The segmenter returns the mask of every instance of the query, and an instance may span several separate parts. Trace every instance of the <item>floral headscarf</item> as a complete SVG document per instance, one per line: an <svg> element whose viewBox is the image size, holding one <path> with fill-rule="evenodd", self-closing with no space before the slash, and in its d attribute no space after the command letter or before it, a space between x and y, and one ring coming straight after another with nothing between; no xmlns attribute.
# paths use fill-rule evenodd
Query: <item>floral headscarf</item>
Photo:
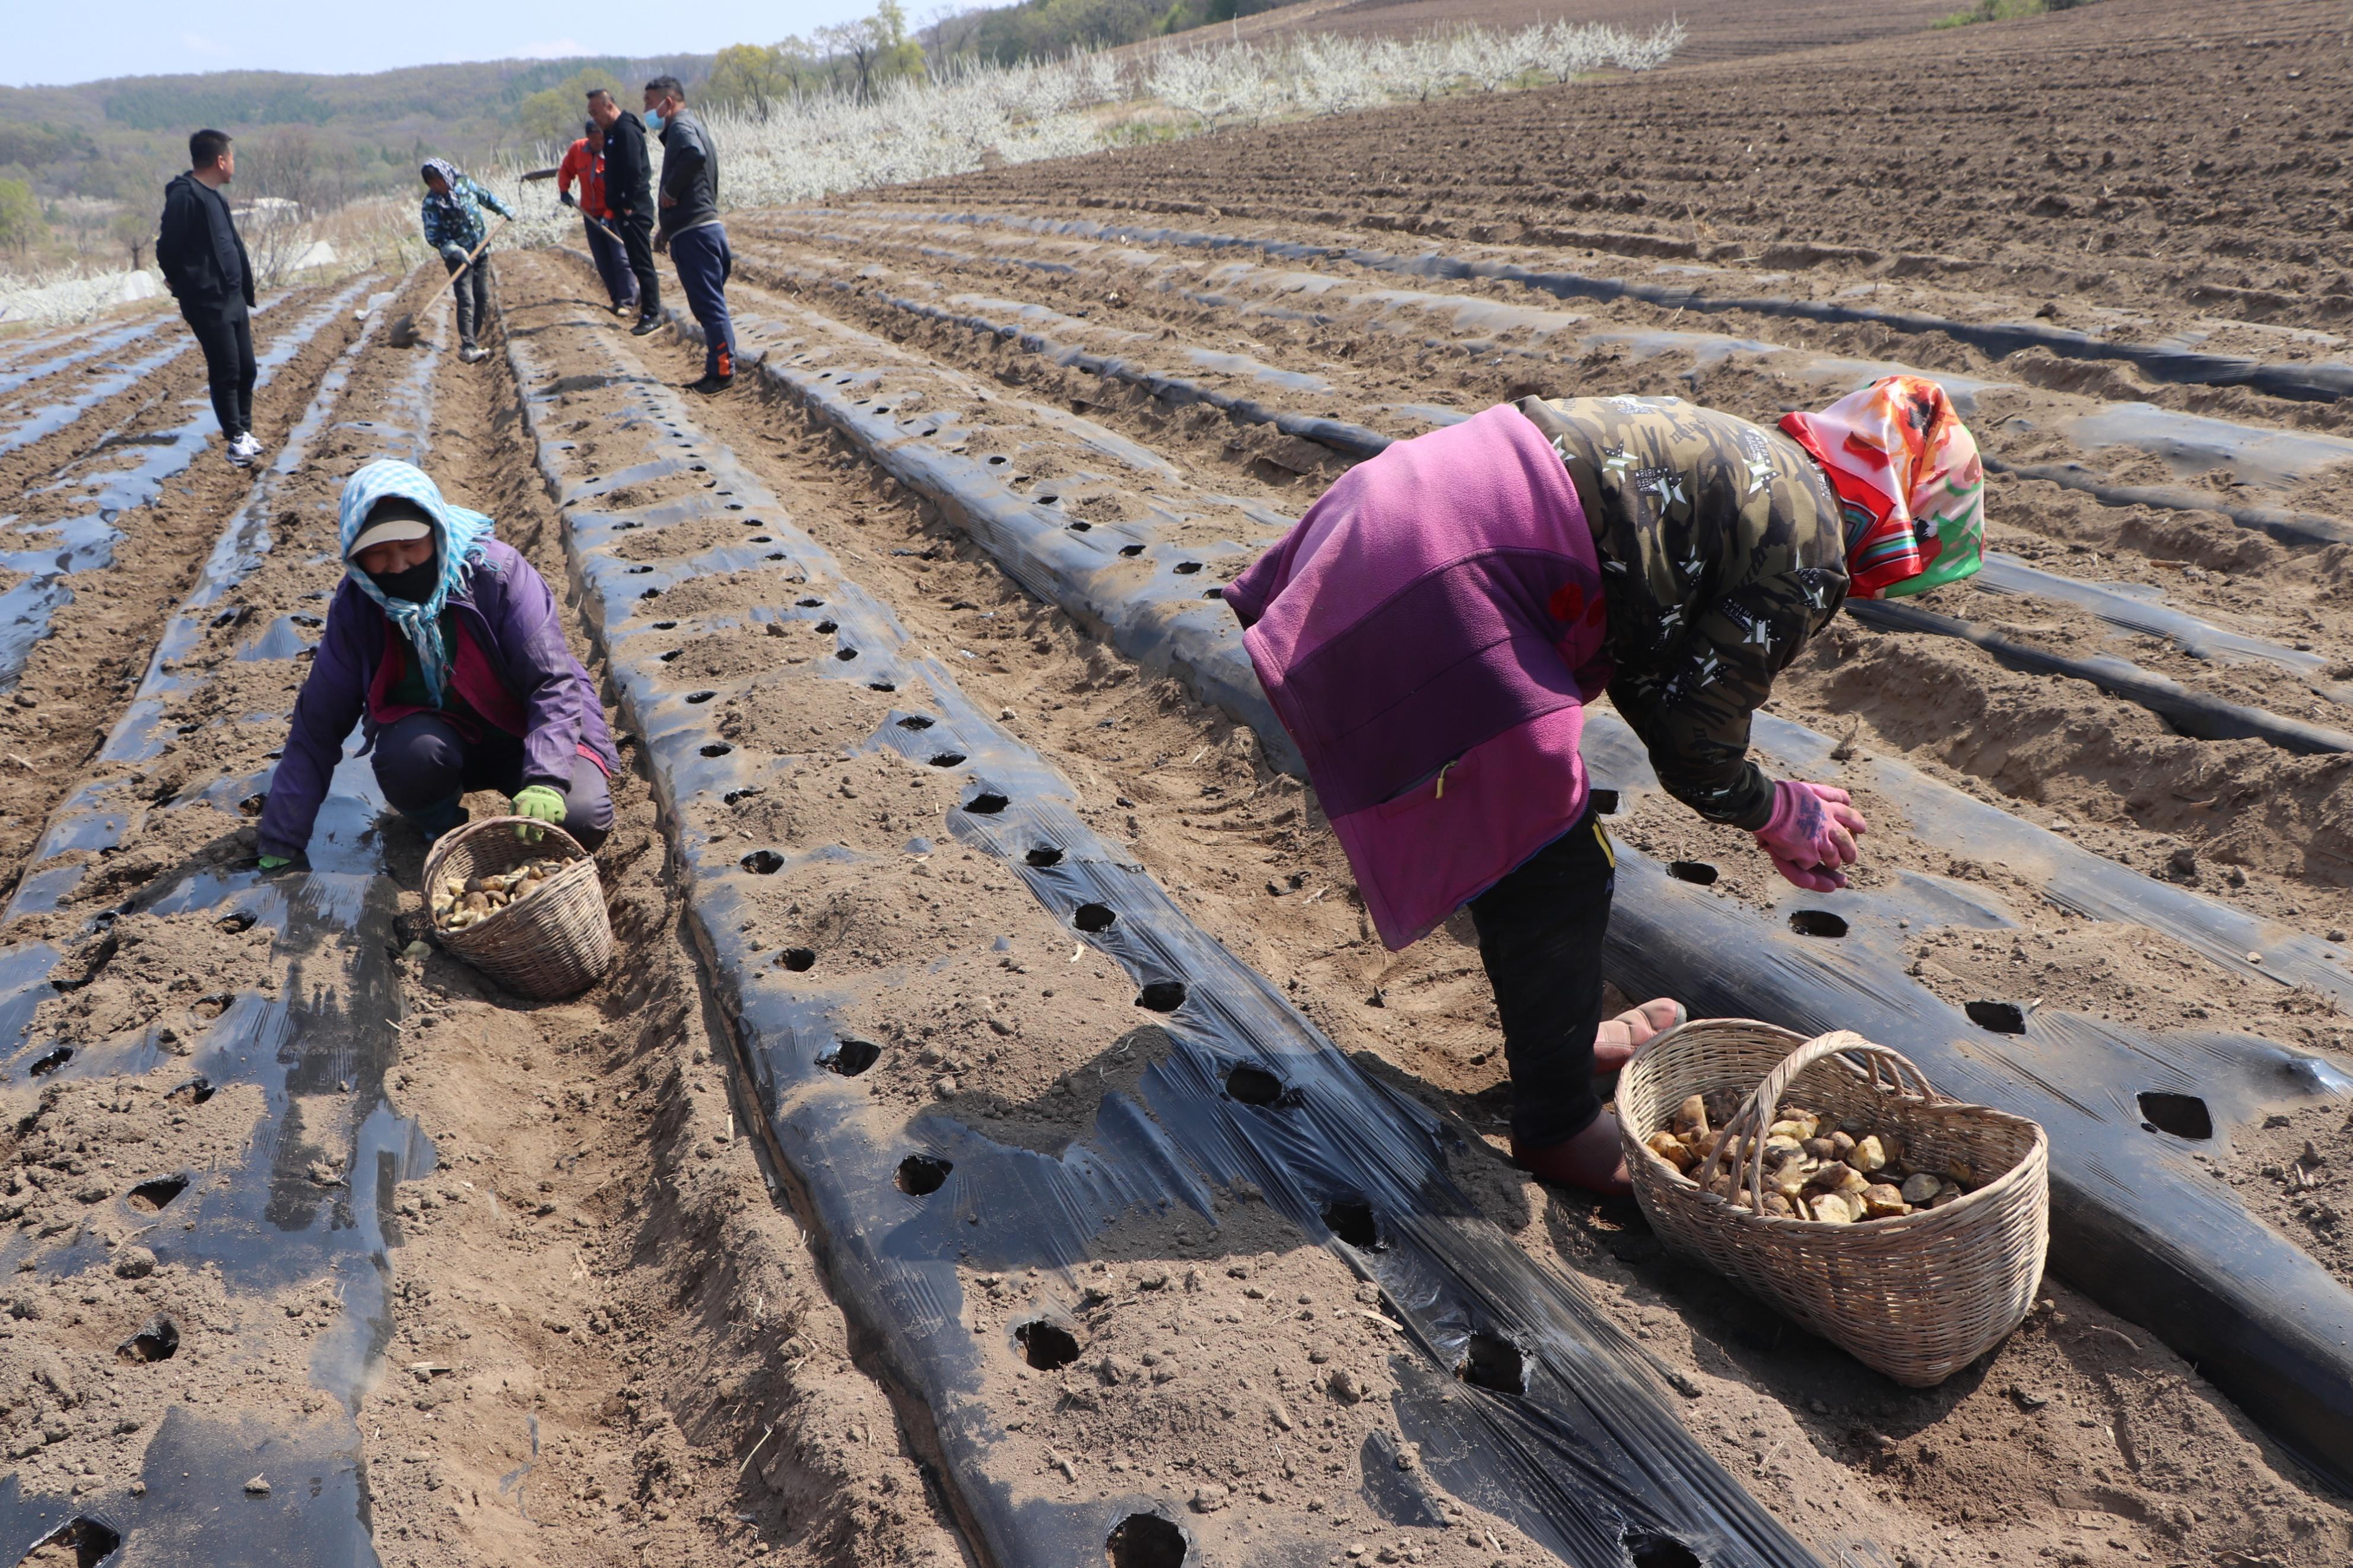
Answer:
<svg viewBox="0 0 2353 1568"><path fill-rule="evenodd" d="M1940 384L1923 376L1888 376L1843 398L1819 414L1790 413L1779 425L1823 467L1842 505L1851 597L1871 599L1914 595L1973 575L1982 566L1984 477L1978 447Z"/></svg>
<svg viewBox="0 0 2353 1568"><path fill-rule="evenodd" d="M494 521L486 515L447 503L432 479L410 463L381 458L354 472L343 489L339 510L340 542L346 560L346 574L405 635L416 651L431 703L439 707L446 683L449 655L438 623L450 594L462 590L473 568L487 565L484 548L493 533ZM377 502L395 496L414 502L434 520L439 577L429 598L421 604L389 596L348 556Z"/></svg>

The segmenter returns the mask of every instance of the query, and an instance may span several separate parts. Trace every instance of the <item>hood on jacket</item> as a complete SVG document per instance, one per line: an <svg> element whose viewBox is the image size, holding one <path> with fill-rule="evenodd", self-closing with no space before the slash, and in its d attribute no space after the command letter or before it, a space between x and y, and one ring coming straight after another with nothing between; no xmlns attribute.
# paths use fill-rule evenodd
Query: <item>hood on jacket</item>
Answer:
<svg viewBox="0 0 2353 1568"><path fill-rule="evenodd" d="M432 479L410 463L383 458L361 468L345 484L339 506L339 545L344 556L346 575L404 634L414 647L431 700L438 706L445 689L448 656L440 627L441 614L451 595L461 593L476 566L488 567L484 547L494 531L494 521L486 515L448 503ZM376 503L392 497L416 504L432 520L439 575L428 598L421 603L390 597L349 555Z"/></svg>
<svg viewBox="0 0 2353 1568"><path fill-rule="evenodd" d="M449 161L438 157L426 160L420 167L420 178L427 174L438 174L447 187L446 193L434 193L428 188L427 198L455 207L464 176Z"/></svg>

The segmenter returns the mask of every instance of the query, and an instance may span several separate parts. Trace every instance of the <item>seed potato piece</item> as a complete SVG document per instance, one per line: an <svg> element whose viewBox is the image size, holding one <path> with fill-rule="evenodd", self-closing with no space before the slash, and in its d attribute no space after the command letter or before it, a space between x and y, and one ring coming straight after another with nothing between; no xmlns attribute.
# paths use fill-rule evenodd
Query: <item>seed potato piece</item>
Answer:
<svg viewBox="0 0 2353 1568"><path fill-rule="evenodd" d="M1778 1191L1768 1190L1765 1194L1763 1213L1773 1217L1796 1217L1797 1211L1789 1197Z"/></svg>
<svg viewBox="0 0 2353 1568"><path fill-rule="evenodd" d="M1947 1182L1927 1205L1932 1209L1940 1208L1966 1195L1963 1189L1957 1184Z"/></svg>
<svg viewBox="0 0 2353 1568"><path fill-rule="evenodd" d="M1851 1151L1845 1155L1846 1163L1867 1174L1873 1173L1885 1167L1889 1162L1884 1145L1878 1135L1868 1135L1854 1142Z"/></svg>
<svg viewBox="0 0 2353 1568"><path fill-rule="evenodd" d="M1825 1193L1811 1198L1809 1207L1812 1218L1819 1222L1841 1225L1853 1223L1857 1215L1843 1194Z"/></svg>
<svg viewBox="0 0 2353 1568"><path fill-rule="evenodd" d="M1846 1161L1857 1145L1857 1140L1842 1129L1829 1133L1827 1141L1831 1146L1832 1153L1830 1157Z"/></svg>
<svg viewBox="0 0 2353 1568"><path fill-rule="evenodd" d="M1938 1177L1927 1173L1918 1173L1908 1177L1898 1191L1904 1202L1915 1206L1926 1205L1936 1195L1943 1184Z"/></svg>
<svg viewBox="0 0 2353 1568"><path fill-rule="evenodd" d="M1663 1131L1651 1134L1644 1145L1680 1172L1688 1173L1697 1162L1697 1158L1690 1149L1670 1132Z"/></svg>
<svg viewBox="0 0 2353 1568"><path fill-rule="evenodd" d="M1910 1212L1910 1205L1906 1203L1898 1188L1883 1183L1873 1183L1865 1187L1861 1196L1866 1216L1873 1218L1894 1217Z"/></svg>
<svg viewBox="0 0 2353 1568"><path fill-rule="evenodd" d="M1808 1173L1793 1165L1786 1165L1771 1178L1771 1186L1788 1201L1794 1203L1799 1200L1805 1190Z"/></svg>
<svg viewBox="0 0 2353 1568"><path fill-rule="evenodd" d="M1686 1138L1704 1133L1709 1129L1703 1097L1695 1094L1686 1098L1671 1118L1670 1128L1679 1137Z"/></svg>

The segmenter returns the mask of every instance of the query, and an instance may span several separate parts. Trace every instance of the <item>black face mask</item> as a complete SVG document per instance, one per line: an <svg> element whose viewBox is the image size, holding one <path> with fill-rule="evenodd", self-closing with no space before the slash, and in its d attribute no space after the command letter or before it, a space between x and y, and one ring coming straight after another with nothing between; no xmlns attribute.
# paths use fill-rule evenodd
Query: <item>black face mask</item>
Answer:
<svg viewBox="0 0 2353 1568"><path fill-rule="evenodd" d="M369 577L386 596L422 605L429 599L439 578L438 550L433 557L397 573L368 573Z"/></svg>

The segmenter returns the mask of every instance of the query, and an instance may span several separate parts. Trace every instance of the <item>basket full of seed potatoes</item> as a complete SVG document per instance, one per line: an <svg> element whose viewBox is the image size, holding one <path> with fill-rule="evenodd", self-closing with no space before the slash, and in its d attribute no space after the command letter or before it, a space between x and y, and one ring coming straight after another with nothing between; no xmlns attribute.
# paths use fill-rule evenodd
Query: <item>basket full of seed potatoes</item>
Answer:
<svg viewBox="0 0 2353 1568"><path fill-rule="evenodd" d="M2048 1147L2042 1128L2026 1119L1945 1097L1903 1055L1843 1030L1811 1039L1755 1020L1698 1020L1668 1031L1645 1045L1620 1075L1615 1099L1629 1171L1640 1205L1666 1246L1713 1268L1902 1384L1933 1386L1998 1343L2022 1321L2042 1273L2048 1234Z"/></svg>
<svg viewBox="0 0 2353 1568"><path fill-rule="evenodd" d="M427 858L424 879L433 936L442 946L512 991L537 1001L575 995L603 975L612 962L615 948L594 858L562 829L532 818L502 816L468 824L442 836Z"/></svg>

